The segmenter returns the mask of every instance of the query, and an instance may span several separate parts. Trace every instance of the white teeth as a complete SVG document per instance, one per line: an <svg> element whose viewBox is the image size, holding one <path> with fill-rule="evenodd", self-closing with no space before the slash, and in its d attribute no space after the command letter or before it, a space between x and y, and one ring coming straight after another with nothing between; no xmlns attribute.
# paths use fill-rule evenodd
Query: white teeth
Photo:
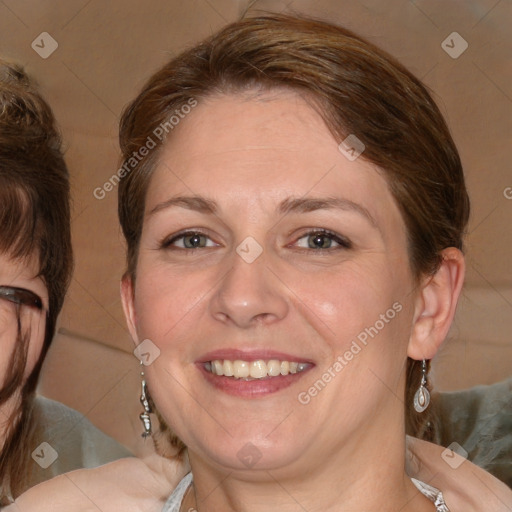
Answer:
<svg viewBox="0 0 512 512"><path fill-rule="evenodd" d="M233 377L237 379L247 379L245 380L259 379L267 377L285 376L289 374L294 374L299 373L307 369L310 365L307 363L302 363L285 361L281 361L273 359L268 361L258 360L249 362L240 360L230 361L232 360L215 360L204 363L204 367L207 371L219 376Z"/></svg>
<svg viewBox="0 0 512 512"><path fill-rule="evenodd" d="M220 376L224 375L223 370L223 366L222 362L218 360L214 360L212 363L213 367L213 373Z"/></svg>
<svg viewBox="0 0 512 512"><path fill-rule="evenodd" d="M257 360L250 363L250 377L253 378L261 378L267 376L267 367L265 361L261 360Z"/></svg>
<svg viewBox="0 0 512 512"><path fill-rule="evenodd" d="M235 360L237 361L234 361L234 367L233 376L237 378L245 378L249 377L250 370L249 367L249 363L244 361L239 360Z"/></svg>
<svg viewBox="0 0 512 512"><path fill-rule="evenodd" d="M234 366L232 362L228 360L224 360L223 367L223 372L224 376L230 376L230 377L234 375Z"/></svg>
<svg viewBox="0 0 512 512"><path fill-rule="evenodd" d="M269 376L276 376L280 375L280 368L281 366L280 361L276 360L271 360L267 362L267 372Z"/></svg>

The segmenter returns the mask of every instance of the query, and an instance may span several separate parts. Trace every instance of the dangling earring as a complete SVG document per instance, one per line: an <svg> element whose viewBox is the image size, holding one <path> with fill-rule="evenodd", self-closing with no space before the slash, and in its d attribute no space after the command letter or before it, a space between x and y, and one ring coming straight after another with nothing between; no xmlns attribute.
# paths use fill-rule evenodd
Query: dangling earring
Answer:
<svg viewBox="0 0 512 512"><path fill-rule="evenodd" d="M421 413L426 410L429 405L430 401L430 393L426 387L427 381L427 365L425 359L423 359L422 364L422 377L420 386L416 392L414 398L414 407L417 412Z"/></svg>
<svg viewBox="0 0 512 512"><path fill-rule="evenodd" d="M141 374L142 380L140 401L144 409L144 411L140 414L140 418L143 424L144 431L141 437L146 438L152 435L152 430L151 419L149 414L152 412L148 399L147 392L147 388L146 384L144 371L142 369ZM142 360L141 363L142 366Z"/></svg>

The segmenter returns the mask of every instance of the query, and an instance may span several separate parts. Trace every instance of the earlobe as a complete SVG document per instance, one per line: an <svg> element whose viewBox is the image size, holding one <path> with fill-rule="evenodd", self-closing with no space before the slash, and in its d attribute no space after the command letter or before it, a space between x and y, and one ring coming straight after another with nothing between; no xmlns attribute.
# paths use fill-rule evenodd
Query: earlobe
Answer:
<svg viewBox="0 0 512 512"><path fill-rule="evenodd" d="M134 305L134 292L133 281L131 277L127 275L124 275L120 284L120 291L123 309L128 329L133 340L136 346L138 343L138 339L136 315Z"/></svg>
<svg viewBox="0 0 512 512"><path fill-rule="evenodd" d="M417 296L415 307L414 321L408 348L408 356L417 360L432 359L445 339L454 317L459 296L463 285L465 270L464 256L460 250L451 247L441 251L442 261L437 272L432 276L426 277Z"/></svg>

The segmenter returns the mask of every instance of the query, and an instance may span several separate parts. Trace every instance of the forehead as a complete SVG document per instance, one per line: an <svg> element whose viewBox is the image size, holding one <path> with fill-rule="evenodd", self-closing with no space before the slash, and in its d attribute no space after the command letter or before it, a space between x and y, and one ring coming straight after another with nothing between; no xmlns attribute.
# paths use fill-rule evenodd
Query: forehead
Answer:
<svg viewBox="0 0 512 512"><path fill-rule="evenodd" d="M6 286L31 287L36 286L39 292L43 293L46 288L39 276L40 271L38 258L36 254L31 255L30 257L14 258L10 255L4 252L0 251L0 285Z"/></svg>
<svg viewBox="0 0 512 512"><path fill-rule="evenodd" d="M176 167L199 161L204 158L212 162L212 166L217 162L233 161L238 164L243 163L249 166L280 168L285 161L292 163L308 154L321 165L324 161L317 159L323 145L335 146L335 142L318 113L297 94L289 91L275 91L266 93L254 94L218 95L201 100L199 104L176 128L170 135L161 158L161 163L169 163Z"/></svg>
<svg viewBox="0 0 512 512"><path fill-rule="evenodd" d="M225 95L212 97L203 101L175 127L169 136L150 184L146 205L146 212L172 195L206 195L221 204L229 203L245 210L258 207L268 207L288 197L319 196L336 196L361 203L378 217L381 210L393 213L400 224L401 218L382 172L372 164L360 158L350 162L338 149L339 141L335 140L317 111L295 92L280 91L254 95Z"/></svg>

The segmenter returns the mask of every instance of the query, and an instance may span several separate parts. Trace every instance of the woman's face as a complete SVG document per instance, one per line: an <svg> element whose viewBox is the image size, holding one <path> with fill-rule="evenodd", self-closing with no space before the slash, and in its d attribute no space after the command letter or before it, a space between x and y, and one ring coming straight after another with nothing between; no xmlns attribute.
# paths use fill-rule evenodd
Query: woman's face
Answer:
<svg viewBox="0 0 512 512"><path fill-rule="evenodd" d="M382 452L382 436L403 426L404 368L413 315L414 285L407 254L405 225L381 172L362 158L347 159L315 110L294 93L280 92L249 98L235 95L219 96L200 103L171 133L148 189L133 303L125 282L124 299L132 307L131 330L139 343L148 338L160 350L148 349L152 363L145 369L150 392L163 417L188 446L192 462L198 458L212 466L232 469L296 467L298 471L334 455L350 440L374 439Z"/></svg>
<svg viewBox="0 0 512 512"><path fill-rule="evenodd" d="M18 316L20 319L22 335L30 333L27 360L24 376L26 378L30 375L40 355L45 335L45 315L44 311L32 306L22 305L20 306L0 295L0 340L2 347L0 354L0 388L6 384L5 380L7 372L12 366L12 355L19 340L18 331ZM38 271L38 263L37 258L33 258L28 261L17 261L4 254L0 253L0 286L25 290L33 293L41 299L43 309L48 310L48 295L46 287L41 278L37 277Z"/></svg>

